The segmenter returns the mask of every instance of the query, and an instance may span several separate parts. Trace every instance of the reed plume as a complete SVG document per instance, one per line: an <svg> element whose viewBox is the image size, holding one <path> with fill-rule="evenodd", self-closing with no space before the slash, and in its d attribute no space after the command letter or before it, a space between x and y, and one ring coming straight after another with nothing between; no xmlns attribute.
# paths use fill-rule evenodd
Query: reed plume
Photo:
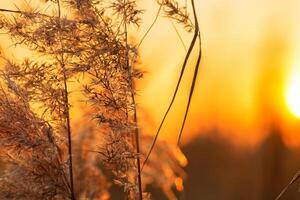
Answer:
<svg viewBox="0 0 300 200"><path fill-rule="evenodd" d="M6 169L0 179L0 195L2 199L67 199L71 196L69 184L66 171L67 165L62 159L64 156L54 136L53 129L50 124L45 121L32 112L26 98L19 90L16 92L7 92L1 86L0 109L1 114L0 121L1 153L1 158L6 165ZM8 86L16 90L16 85L10 85L14 82L10 82Z"/></svg>
<svg viewBox="0 0 300 200"><path fill-rule="evenodd" d="M7 89L1 89L4 95L1 106L1 112L6 113L1 117L0 134L4 134L1 144L11 149L3 151L7 162L7 172L1 183L10 187L3 187L3 194L10 195L19 195L12 198L45 199L70 199L87 198L92 199L107 198L108 183L97 163L111 171L114 176L112 182L123 187L127 199L150 199L150 194L144 191L147 185L155 183L165 190L168 188L170 194L171 188L174 184L174 177L184 176L176 156L167 159L171 148L164 145L160 146L168 163L160 165L154 162L142 173L141 160L146 153L145 147L149 147L149 137L141 136L138 119L135 81L143 77L143 71L137 68L139 59L138 49L141 43L137 46L129 37L131 28L138 28L142 22L143 9L139 8L136 0L113 0L109 1L85 0L49 0L44 2L54 7L54 13L42 12L37 9L15 10L0 9L5 14L0 17L0 29L8 34L15 46L19 45L28 49L32 52L32 58L27 58L20 62L13 61L2 55L5 67L0 75L7 85ZM70 111L73 105L70 99L72 92L69 87L70 81L77 80L82 75L86 78L81 81L86 102L92 106L93 110L90 114L97 123L97 130L90 133L84 132L74 141L72 132ZM176 1L165 1L157 1L167 17L183 25L189 31L193 30L193 26L189 18L185 7L180 6ZM90 143L89 137L94 138L93 134L101 134L101 145L93 152L98 152L97 157L87 155L83 147ZM38 164L40 171L34 170L44 182L37 182L27 170L30 163ZM9 182L9 180L17 180L22 173L27 175L27 184ZM158 134L153 143L144 163L148 160L157 138ZM163 181L152 177L160 173L164 175ZM163 171L167 168L173 172L171 178ZM18 126L26 135L20 135L18 130L13 127ZM27 191L33 185L32 195ZM142 182L142 175L146 178L145 183ZM17 193L13 193L17 188L21 189ZM8 172L14 167L17 171ZM140 146L145 139L146 145ZM5 130L11 128L9 133Z"/></svg>

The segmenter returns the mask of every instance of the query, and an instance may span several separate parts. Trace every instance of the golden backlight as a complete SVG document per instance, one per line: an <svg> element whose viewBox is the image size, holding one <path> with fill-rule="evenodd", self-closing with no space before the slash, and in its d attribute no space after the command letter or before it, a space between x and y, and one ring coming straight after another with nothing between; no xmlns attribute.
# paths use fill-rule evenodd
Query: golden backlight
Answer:
<svg viewBox="0 0 300 200"><path fill-rule="evenodd" d="M293 72L291 79L288 84L287 90L286 93L286 99L288 106L290 110L296 117L300 118L300 65L296 65L298 66L298 69Z"/></svg>

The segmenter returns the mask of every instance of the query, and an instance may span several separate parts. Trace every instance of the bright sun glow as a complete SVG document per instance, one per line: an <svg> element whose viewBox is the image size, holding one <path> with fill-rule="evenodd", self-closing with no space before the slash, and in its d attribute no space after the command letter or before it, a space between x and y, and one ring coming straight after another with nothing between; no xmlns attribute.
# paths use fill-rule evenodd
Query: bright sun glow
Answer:
<svg viewBox="0 0 300 200"><path fill-rule="evenodd" d="M298 66L298 69L293 73L291 78L288 84L286 96L286 100L289 108L292 113L297 117L300 118L300 70Z"/></svg>

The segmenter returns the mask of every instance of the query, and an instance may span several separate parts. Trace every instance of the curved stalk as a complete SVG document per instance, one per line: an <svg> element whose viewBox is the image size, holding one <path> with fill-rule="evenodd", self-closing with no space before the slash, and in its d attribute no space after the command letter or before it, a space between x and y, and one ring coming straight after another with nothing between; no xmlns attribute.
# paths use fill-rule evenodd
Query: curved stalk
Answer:
<svg viewBox="0 0 300 200"><path fill-rule="evenodd" d="M189 109L191 102L195 87L197 79L199 68L201 60L202 55L201 44L201 37L199 32L199 44L200 48L199 53L197 60L197 61L194 72L192 83L189 94L188 102L186 108L184 117L180 131L177 142L178 147L180 142L180 141L183 131L186 121L189 110Z"/></svg>
<svg viewBox="0 0 300 200"><path fill-rule="evenodd" d="M193 8L193 12L195 23L195 27L194 34L193 38L191 42L188 50L183 63L182 66L179 78L177 82L175 90L173 94L172 99L165 113L157 131L154 139L151 146L146 158L142 166L142 171L150 156L157 141L159 134L167 116L174 102L178 92L180 84L182 80L183 75L185 71L186 66L191 54L199 34L199 27L198 22L197 15L194 3L194 0L190 0L192 1Z"/></svg>

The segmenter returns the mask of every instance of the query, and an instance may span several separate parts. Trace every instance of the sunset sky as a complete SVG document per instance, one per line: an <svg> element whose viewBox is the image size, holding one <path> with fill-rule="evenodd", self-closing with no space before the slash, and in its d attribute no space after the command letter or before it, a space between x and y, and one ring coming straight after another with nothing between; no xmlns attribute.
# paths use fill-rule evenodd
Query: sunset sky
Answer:
<svg viewBox="0 0 300 200"><path fill-rule="evenodd" d="M267 0L263 1L255 0L212 0L208 1L197 0L196 4L201 30L203 55L196 89L183 138L183 142L188 142L193 138L210 130L218 130L223 137L227 138L235 144L250 147L259 143L266 135L271 127L281 129L285 143L291 147L300 144L300 28L299 24L300 16L298 9L300 5L299 0ZM140 119L142 123L143 134L154 134L170 100L178 76L185 51L170 21L161 15L141 47L140 51L141 59L140 67L147 71L144 79L138 83L139 95L138 99ZM187 91L192 78L191 70L188 70L181 87L180 95L175 104L161 135L162 138L172 138L176 141L179 127L188 95ZM155 17L158 7L153 0L139 1L148 5L145 14L144 22L138 30L131 28L131 39L138 41ZM187 47L193 35L184 32L181 25L175 24ZM0 7L13 9L18 0L6 0L0 2ZM9 54L14 51L14 47L7 48L9 44L2 35L2 47ZM190 68L196 59L194 51L193 58L189 63ZM73 111L74 119L79 118L77 111ZM24 54L22 49L18 52Z"/></svg>
<svg viewBox="0 0 300 200"><path fill-rule="evenodd" d="M298 9L300 2L295 0L279 1L214 0L215 1L197 1L198 14L201 28L203 48L203 57L195 94L184 137L186 141L208 130L215 129L219 130L223 136L230 139L233 143L252 146L265 137L270 127L275 126L282 130L285 142L291 146L300 144L299 132L300 128L300 119L296 118L297 112L299 118L300 90L300 29L298 24L300 17ZM141 53L144 57L143 63L149 72L146 77L146 87L141 93L141 103L154 119L152 123L156 126L150 130L155 130L170 99L170 88L174 88L185 52L170 22L162 17L154 28L151 35L144 44ZM181 97L173 109L173 115L169 119L163 135L174 138L173 132L177 133L179 123L182 118L183 108L187 98L187 87L183 87L181 91ZM178 25L178 29L182 32L186 46L190 42L191 35L186 36ZM184 85L188 85L192 75L188 73L185 77ZM150 11L153 16L155 11Z"/></svg>

